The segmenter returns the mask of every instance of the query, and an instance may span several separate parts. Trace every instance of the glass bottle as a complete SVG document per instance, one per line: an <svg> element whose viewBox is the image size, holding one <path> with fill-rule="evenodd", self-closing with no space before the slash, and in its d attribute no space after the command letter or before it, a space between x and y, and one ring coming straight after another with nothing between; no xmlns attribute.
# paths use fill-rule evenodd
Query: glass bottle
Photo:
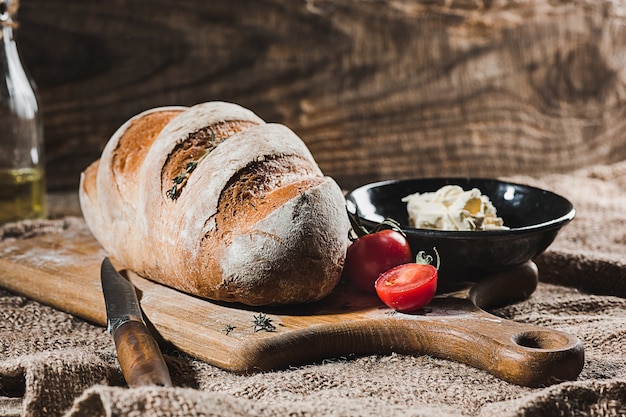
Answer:
<svg viewBox="0 0 626 417"><path fill-rule="evenodd" d="M2 32L0 36L0 224L16 220L43 218L47 216L45 179L43 153L43 127L39 109L36 88L22 66L13 32L16 25L13 19L17 8L17 0L0 0L0 28Z"/></svg>

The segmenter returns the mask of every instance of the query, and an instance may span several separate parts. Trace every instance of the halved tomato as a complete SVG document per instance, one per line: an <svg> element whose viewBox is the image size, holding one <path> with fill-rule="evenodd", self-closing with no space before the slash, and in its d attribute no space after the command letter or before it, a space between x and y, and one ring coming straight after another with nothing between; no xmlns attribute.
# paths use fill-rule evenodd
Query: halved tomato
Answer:
<svg viewBox="0 0 626 417"><path fill-rule="evenodd" d="M427 305L433 299L436 292L438 276L437 268L430 264L412 263L408 263L395 267L384 273L376 280L375 287L377 293L380 299L388 306L399 311L415 311Z"/></svg>

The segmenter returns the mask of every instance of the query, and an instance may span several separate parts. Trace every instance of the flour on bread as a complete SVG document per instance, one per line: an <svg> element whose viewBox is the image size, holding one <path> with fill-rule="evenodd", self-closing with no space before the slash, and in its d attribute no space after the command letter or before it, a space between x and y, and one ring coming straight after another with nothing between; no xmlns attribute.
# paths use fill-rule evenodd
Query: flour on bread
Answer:
<svg viewBox="0 0 626 417"><path fill-rule="evenodd" d="M349 226L342 191L332 179L324 176L304 142L285 126L265 122L249 110L230 103L214 102L189 107L165 107L149 110L130 119L113 135L100 158L81 175L80 193L81 207L90 230L108 253L127 268L147 278L198 296L223 301L235 301L253 305L294 303L318 300L328 294L339 280L347 246Z"/></svg>

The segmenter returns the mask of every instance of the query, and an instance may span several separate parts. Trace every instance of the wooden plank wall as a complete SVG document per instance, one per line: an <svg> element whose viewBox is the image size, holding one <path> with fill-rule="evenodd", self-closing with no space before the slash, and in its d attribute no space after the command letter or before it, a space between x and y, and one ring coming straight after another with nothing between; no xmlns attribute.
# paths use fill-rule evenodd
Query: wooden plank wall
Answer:
<svg viewBox="0 0 626 417"><path fill-rule="evenodd" d="M267 120L286 124L305 140L324 171L346 188L379 179L446 175L498 176L520 173L561 172L596 163L626 159L626 29L624 1L601 2L536 0L532 1L322 0L149 0L86 1L82 0L21 0L18 39L28 69L39 86L44 114L49 185L53 189L76 188L80 171L97 158L106 141L120 124L140 111L157 106L219 100L233 101L249 108Z"/></svg>

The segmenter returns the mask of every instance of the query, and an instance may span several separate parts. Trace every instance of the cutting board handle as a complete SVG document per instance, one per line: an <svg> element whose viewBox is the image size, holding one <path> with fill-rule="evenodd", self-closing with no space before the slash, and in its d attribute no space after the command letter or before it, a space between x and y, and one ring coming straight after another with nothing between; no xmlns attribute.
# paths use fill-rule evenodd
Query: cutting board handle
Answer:
<svg viewBox="0 0 626 417"><path fill-rule="evenodd" d="M584 364L584 352L581 340L567 333L505 319L483 310L527 299L537 287L538 275L536 264L530 262L512 269L494 274L475 283L453 282L453 289L439 293L427 307L414 313L401 313L382 308L369 307L368 312L359 318L331 321L322 326L304 327L301 331L283 336L278 334L266 343L257 345L238 356L245 361L236 367L248 371L252 368L259 370L275 369L298 363L341 356L397 353L413 355L427 355L459 362L488 372L508 382L530 387L547 386L560 381L576 379Z"/></svg>
<svg viewBox="0 0 626 417"><path fill-rule="evenodd" d="M405 331L416 336L410 340L407 352L427 354L460 362L486 371L506 381L525 386L544 386L565 380L574 380L584 367L584 350L581 341L571 334L505 319L484 311L526 299L535 291L538 280L537 265L531 261L506 271L496 273L458 291L442 295L433 301L438 315L429 317L429 308L424 314L425 320L402 320L399 327L406 326ZM448 315L442 313L448 311Z"/></svg>
<svg viewBox="0 0 626 417"><path fill-rule="evenodd" d="M584 364L584 351L581 341L576 337L567 333L503 319L479 309L469 299L465 303L455 302L453 306L455 312L448 318L439 316L430 320L402 320L397 329L413 336L407 336L406 353L420 353L457 361L486 371L506 381L520 385L533 387L550 385L560 381L576 379ZM444 307L445 302L440 302L438 307Z"/></svg>
<svg viewBox="0 0 626 417"><path fill-rule="evenodd" d="M466 332L481 340L484 336L488 342L484 344L475 344L481 348L475 350L472 361L465 362L471 365L475 361L477 366L505 380L525 386L543 386L566 380L576 379L584 365L584 349L581 341L576 337L568 333L503 319L483 311L529 298L536 288L539 276L536 264L531 261L505 272L496 274L478 282L469 290L468 297L477 311L474 313L477 319L467 324ZM510 280L515 280L514 286Z"/></svg>

